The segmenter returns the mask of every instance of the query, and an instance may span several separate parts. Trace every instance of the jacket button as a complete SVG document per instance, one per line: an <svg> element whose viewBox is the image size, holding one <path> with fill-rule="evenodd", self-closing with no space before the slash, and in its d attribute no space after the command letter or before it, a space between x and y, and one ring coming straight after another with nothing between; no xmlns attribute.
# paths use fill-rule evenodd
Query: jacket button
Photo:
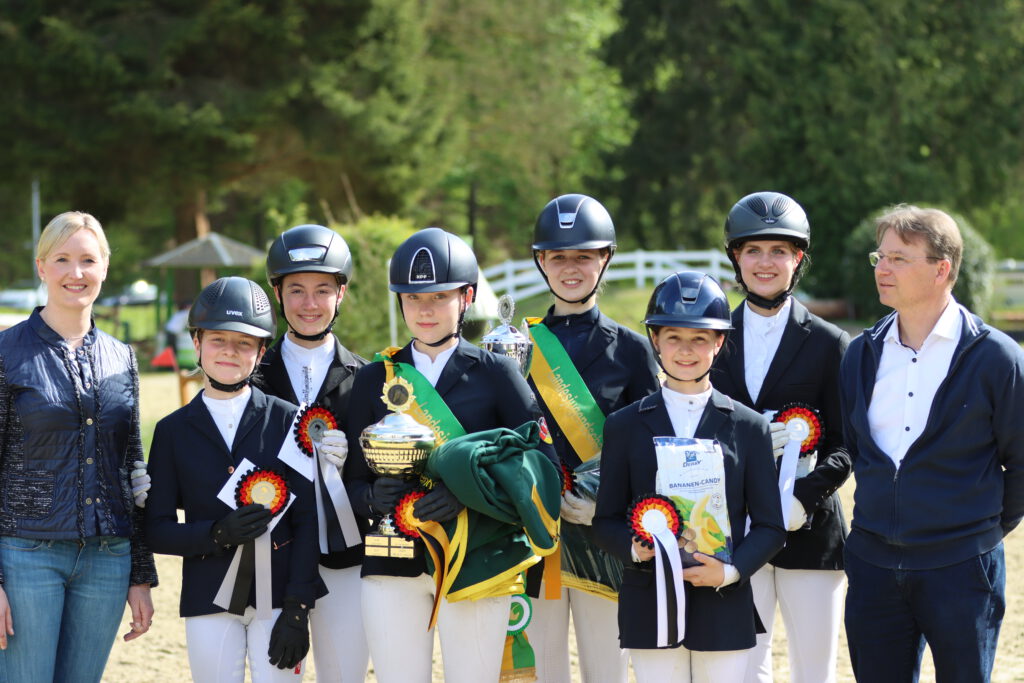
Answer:
<svg viewBox="0 0 1024 683"><path fill-rule="evenodd" d="M87 418L86 423L86 424L91 426L93 423L93 419L91 418Z"/></svg>
<svg viewBox="0 0 1024 683"><path fill-rule="evenodd" d="M90 465L93 464L93 458L89 457L88 459L87 457L86 463Z"/></svg>
<svg viewBox="0 0 1024 683"><path fill-rule="evenodd" d="M87 505L91 505L92 503L92 499L90 498L86 498L85 502Z"/></svg>

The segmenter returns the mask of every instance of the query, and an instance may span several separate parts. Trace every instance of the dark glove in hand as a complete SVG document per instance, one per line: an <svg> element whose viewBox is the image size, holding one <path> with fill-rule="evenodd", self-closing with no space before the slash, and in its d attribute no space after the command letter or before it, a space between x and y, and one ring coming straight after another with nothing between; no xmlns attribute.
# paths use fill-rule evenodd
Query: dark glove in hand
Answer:
<svg viewBox="0 0 1024 683"><path fill-rule="evenodd" d="M302 604L298 598L290 597L285 597L282 610L273 627L270 638L268 654L270 663L281 669L290 669L298 665L306 655L309 649L308 606Z"/></svg>
<svg viewBox="0 0 1024 683"><path fill-rule="evenodd" d="M443 483L439 483L423 497L416 501L413 506L413 513L415 517L423 521L443 522L455 518L464 506L448 488Z"/></svg>
<svg viewBox="0 0 1024 683"><path fill-rule="evenodd" d="M382 515L392 513L397 503L404 494L410 491L415 487L415 483L389 477L380 477L373 481L371 507L378 513Z"/></svg>
<svg viewBox="0 0 1024 683"><path fill-rule="evenodd" d="M220 546L227 546L238 545L254 539L265 532L272 517L270 510L260 504L254 503L237 508L213 525L212 530L212 538Z"/></svg>

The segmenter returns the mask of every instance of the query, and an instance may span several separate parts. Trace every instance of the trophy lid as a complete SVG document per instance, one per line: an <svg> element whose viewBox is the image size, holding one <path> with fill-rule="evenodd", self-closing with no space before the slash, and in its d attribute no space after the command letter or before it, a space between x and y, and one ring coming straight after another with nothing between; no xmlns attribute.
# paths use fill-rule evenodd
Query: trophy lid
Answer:
<svg viewBox="0 0 1024 683"><path fill-rule="evenodd" d="M375 441L402 444L433 442L435 438L433 430L423 425L404 413L393 412L388 414L379 421L365 428L362 433L363 439L371 439Z"/></svg>
<svg viewBox="0 0 1024 683"><path fill-rule="evenodd" d="M381 399L391 412L379 421L365 428L360 435L365 447L367 443L374 442L379 445L388 444L410 445L414 444L431 449L435 439L435 434L431 428L420 423L404 412L413 406L414 397L411 383L398 375L386 382Z"/></svg>
<svg viewBox="0 0 1024 683"><path fill-rule="evenodd" d="M498 316L501 323L482 337L481 344L514 344L533 345L529 337L510 324L515 308L514 301L510 295L506 294L500 297L498 303Z"/></svg>

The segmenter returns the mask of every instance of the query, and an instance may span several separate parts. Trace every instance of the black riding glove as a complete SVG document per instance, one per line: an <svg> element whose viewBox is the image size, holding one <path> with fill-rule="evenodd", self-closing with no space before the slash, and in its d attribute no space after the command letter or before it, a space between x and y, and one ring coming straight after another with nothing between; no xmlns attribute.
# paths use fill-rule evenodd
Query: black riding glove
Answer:
<svg viewBox="0 0 1024 683"><path fill-rule="evenodd" d="M382 515L394 512L395 506L402 496L415 488L415 483L390 477L378 477L373 484L372 490L371 507L378 513Z"/></svg>
<svg viewBox="0 0 1024 683"><path fill-rule="evenodd" d="M415 502L413 506L413 513L415 517L423 521L443 522L455 518L464 507L464 506L448 488L442 483L438 483L426 495Z"/></svg>
<svg viewBox="0 0 1024 683"><path fill-rule="evenodd" d="M265 532L272 517L272 512L261 504L253 503L235 509L213 525L211 533L212 538L220 547L235 546L253 540Z"/></svg>
<svg viewBox="0 0 1024 683"><path fill-rule="evenodd" d="M281 669L288 669L296 667L308 653L309 647L308 613L309 607L301 603L300 599L293 597L284 597L283 608L272 629L269 644L268 654L270 663Z"/></svg>

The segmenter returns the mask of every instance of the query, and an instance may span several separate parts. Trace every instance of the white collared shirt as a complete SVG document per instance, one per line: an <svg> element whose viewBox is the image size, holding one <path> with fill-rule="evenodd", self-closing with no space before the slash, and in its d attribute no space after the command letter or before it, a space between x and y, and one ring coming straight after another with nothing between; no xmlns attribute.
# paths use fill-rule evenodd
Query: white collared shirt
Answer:
<svg viewBox="0 0 1024 683"><path fill-rule="evenodd" d="M947 375L953 355L960 338L963 323L962 308L952 297L918 352L903 345L899 338L899 317L897 312L885 335L868 414L871 435L875 442L892 460L898 469L909 448L924 430L936 391Z"/></svg>
<svg viewBox="0 0 1024 683"><path fill-rule="evenodd" d="M430 382L432 386L436 386L438 379L446 364L458 347L458 343L456 345L439 353L436 358L432 360L427 354L419 352L414 345L411 348L415 368Z"/></svg>
<svg viewBox="0 0 1024 683"><path fill-rule="evenodd" d="M301 346L285 335L281 350L287 373L297 400L301 404L311 404L316 400L334 356L334 335L328 335L321 344L311 349Z"/></svg>
<svg viewBox="0 0 1024 683"><path fill-rule="evenodd" d="M661 390L676 437L693 438L699 421L712 392L711 388L704 392L697 394L686 394L675 391L664 385Z"/></svg>
<svg viewBox="0 0 1024 683"><path fill-rule="evenodd" d="M234 397L226 399L217 399L208 397L203 391L202 399L230 451L232 447L234 438L243 412L251 397L251 388L247 385L242 389L240 394Z"/></svg>
<svg viewBox="0 0 1024 683"><path fill-rule="evenodd" d="M788 297L773 316L762 316L753 311L747 303L743 307L743 344L745 381L748 392L752 400L756 402L763 385L767 372L780 344L792 304L792 298Z"/></svg>

